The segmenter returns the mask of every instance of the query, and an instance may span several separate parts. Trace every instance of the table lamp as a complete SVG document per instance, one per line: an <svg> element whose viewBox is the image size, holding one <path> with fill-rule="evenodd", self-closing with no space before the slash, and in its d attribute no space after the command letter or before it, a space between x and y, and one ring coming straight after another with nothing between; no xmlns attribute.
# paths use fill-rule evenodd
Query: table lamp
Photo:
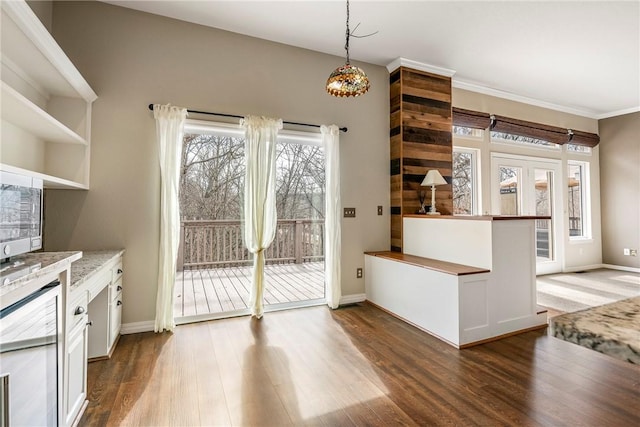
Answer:
<svg viewBox="0 0 640 427"><path fill-rule="evenodd" d="M441 175L438 170L429 170L421 184L421 186L431 186L431 192L432 196L430 210L426 214L435 215L439 215L440 213L436 211L435 200L435 186L447 184L446 180Z"/></svg>

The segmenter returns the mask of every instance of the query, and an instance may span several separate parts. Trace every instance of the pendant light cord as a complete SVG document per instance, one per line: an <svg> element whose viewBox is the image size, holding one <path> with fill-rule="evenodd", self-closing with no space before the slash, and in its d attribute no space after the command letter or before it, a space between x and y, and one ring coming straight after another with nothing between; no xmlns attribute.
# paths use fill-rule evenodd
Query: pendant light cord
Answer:
<svg viewBox="0 0 640 427"><path fill-rule="evenodd" d="M345 45L346 55L346 65L350 65L349 44L350 33L349 26L349 0L347 0L346 5L346 41Z"/></svg>

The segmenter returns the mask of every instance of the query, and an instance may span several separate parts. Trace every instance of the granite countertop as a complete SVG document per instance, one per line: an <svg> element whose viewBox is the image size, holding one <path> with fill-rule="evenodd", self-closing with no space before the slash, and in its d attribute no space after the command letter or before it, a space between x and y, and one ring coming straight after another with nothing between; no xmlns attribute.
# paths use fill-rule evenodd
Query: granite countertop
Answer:
<svg viewBox="0 0 640 427"><path fill-rule="evenodd" d="M64 270L70 263L79 259L83 256L81 251L68 251L66 252L49 252L29 253L11 258L10 262L0 274L0 300L2 300L2 307L5 307L25 297L37 289L30 289L34 286L34 279L42 277L55 272Z"/></svg>
<svg viewBox="0 0 640 427"><path fill-rule="evenodd" d="M125 252L121 249L115 250L89 251L84 251L82 258L72 263L71 270L70 287L72 289L78 286L86 280L90 278L103 266L107 263L120 256Z"/></svg>
<svg viewBox="0 0 640 427"><path fill-rule="evenodd" d="M554 336L635 364L640 364L640 296L567 314L557 316L550 319L550 334Z"/></svg>

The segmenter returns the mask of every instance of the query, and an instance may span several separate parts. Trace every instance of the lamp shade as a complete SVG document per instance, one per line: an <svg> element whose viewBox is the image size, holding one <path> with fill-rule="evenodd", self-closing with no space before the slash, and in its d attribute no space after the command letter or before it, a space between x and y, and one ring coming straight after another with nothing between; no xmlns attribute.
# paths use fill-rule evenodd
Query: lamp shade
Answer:
<svg viewBox="0 0 640 427"><path fill-rule="evenodd" d="M430 186L447 184L446 180L444 179L438 170L429 170L421 184L421 186Z"/></svg>

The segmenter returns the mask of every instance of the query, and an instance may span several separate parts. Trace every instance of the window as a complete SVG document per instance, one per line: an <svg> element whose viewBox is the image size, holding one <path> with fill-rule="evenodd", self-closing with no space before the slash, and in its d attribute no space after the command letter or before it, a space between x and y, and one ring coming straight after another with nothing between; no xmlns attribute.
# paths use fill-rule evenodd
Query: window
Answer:
<svg viewBox="0 0 640 427"><path fill-rule="evenodd" d="M468 149L459 147L454 147L453 152L453 174L452 178L453 196L453 215L471 215L476 214L480 210L477 203L478 197L477 193L478 183L477 150Z"/></svg>
<svg viewBox="0 0 640 427"><path fill-rule="evenodd" d="M588 238L590 233L589 230L589 223L586 186L588 181L588 164L583 162L568 162L568 209L569 229L570 239L583 238Z"/></svg>
<svg viewBox="0 0 640 427"><path fill-rule="evenodd" d="M469 137L481 139L483 138L484 130L480 129L453 125L453 135L458 136Z"/></svg>
<svg viewBox="0 0 640 427"><path fill-rule="evenodd" d="M552 143L545 140L514 134L507 133L503 132L499 132L491 131L491 138L492 142L505 143L513 143L526 145L533 146L540 148L559 149L560 147L558 144Z"/></svg>
<svg viewBox="0 0 640 427"><path fill-rule="evenodd" d="M567 152L572 153L576 153L591 154L592 150L592 148L587 146L572 144L565 144Z"/></svg>

